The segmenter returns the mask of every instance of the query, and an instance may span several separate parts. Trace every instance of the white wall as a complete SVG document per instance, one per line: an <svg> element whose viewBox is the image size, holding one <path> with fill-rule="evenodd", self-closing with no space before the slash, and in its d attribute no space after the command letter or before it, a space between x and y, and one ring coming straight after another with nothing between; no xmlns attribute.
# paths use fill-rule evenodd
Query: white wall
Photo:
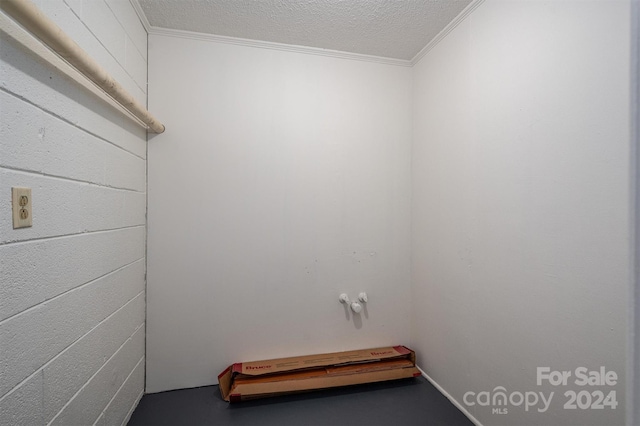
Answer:
<svg viewBox="0 0 640 426"><path fill-rule="evenodd" d="M634 203L632 217L631 217L633 232L633 248L631 253L635 268L631 294L628 303L631 309L629 332L631 338L628 345L627 358L628 369L627 376L628 383L627 392L627 424L640 424L640 225L640 111L640 80L636 78L631 81L630 95L631 99L631 138L632 142L631 155L631 178ZM640 4L636 2L631 2L631 76L640 76Z"/></svg>
<svg viewBox="0 0 640 426"><path fill-rule="evenodd" d="M22 47L2 31L0 55L0 319L0 425L85 424L123 425L141 396L144 385L146 154L146 131ZM146 99L146 33L128 0L59 1L39 0L37 5L143 103ZM32 187L34 227L13 230L11 219L11 189L14 185Z"/></svg>
<svg viewBox="0 0 640 426"><path fill-rule="evenodd" d="M217 383L217 375L230 363L270 357L406 343L409 338L409 284L411 72L410 68L151 34L149 42L149 108L166 122L167 132L152 138L149 144L149 249L147 359L147 392ZM361 318L348 317L337 296L346 290L353 298L364 289L371 299Z"/></svg>
<svg viewBox="0 0 640 426"><path fill-rule="evenodd" d="M510 392L556 391L548 413L526 412L523 407L508 406L508 415L492 414L491 407L467 407L471 414L486 425L503 424L622 424L624 420L627 301L631 268L630 235L629 2L625 1L485 1L414 67L412 250L412 341L423 369L462 405L465 392L493 391L498 385ZM556 388L536 385L536 366L571 371L581 366L614 370L620 378L616 386L589 388L585 390L616 390L619 404L616 410L564 410L565 390L584 391L572 381Z"/></svg>

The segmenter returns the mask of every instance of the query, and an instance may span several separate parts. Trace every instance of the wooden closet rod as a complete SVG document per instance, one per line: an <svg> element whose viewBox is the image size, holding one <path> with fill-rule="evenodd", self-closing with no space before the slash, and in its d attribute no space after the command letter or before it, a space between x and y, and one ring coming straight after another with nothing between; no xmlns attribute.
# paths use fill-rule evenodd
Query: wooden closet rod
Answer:
<svg viewBox="0 0 640 426"><path fill-rule="evenodd" d="M0 8L8 15L55 53L62 58L81 74L91 81L126 110L147 126L149 130L155 133L163 133L166 127L161 123L98 64L74 41L59 27L39 10L30 0L0 0Z"/></svg>

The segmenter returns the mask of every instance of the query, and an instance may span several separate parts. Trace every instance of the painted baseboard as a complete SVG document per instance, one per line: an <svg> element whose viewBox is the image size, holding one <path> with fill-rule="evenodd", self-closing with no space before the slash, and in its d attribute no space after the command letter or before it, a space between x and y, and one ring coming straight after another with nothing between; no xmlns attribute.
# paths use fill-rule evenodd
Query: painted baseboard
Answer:
<svg viewBox="0 0 640 426"><path fill-rule="evenodd" d="M137 397L127 415L121 426L126 426L131 418L132 415L135 410L140 402L145 393L142 391Z"/></svg>
<svg viewBox="0 0 640 426"><path fill-rule="evenodd" d="M466 407L461 404L443 388L434 380L428 375L418 366L416 366L419 370L424 378L425 378L439 391L448 399L472 422L477 426L483 426L481 422L476 419L466 408Z"/></svg>

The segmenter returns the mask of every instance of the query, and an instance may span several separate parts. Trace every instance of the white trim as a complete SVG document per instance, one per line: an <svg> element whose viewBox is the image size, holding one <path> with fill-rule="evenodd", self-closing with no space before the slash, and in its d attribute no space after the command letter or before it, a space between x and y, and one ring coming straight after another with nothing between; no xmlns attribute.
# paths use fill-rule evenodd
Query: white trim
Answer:
<svg viewBox="0 0 640 426"><path fill-rule="evenodd" d="M232 44L260 48L339 58L344 59L378 63L389 65L408 67L413 67L432 49L454 29L471 13L485 1L483 0L474 0L462 11L441 31L429 42L410 60L376 56L312 47L233 37L182 30L171 29L153 26L149 22L138 0L129 0L131 3L143 26L149 35L159 35L220 43Z"/></svg>
<svg viewBox="0 0 640 426"><path fill-rule="evenodd" d="M141 401L141 400L144 395L144 390L139 393L139 394L131 408L128 413L121 426L126 426L129 422L132 416L132 415L138 406Z"/></svg>
<svg viewBox="0 0 640 426"><path fill-rule="evenodd" d="M461 404L434 380L430 377L418 366L416 366L421 373L424 378L425 378L439 391L455 406L473 423L477 426L483 426L481 422L478 420Z"/></svg>
<svg viewBox="0 0 640 426"><path fill-rule="evenodd" d="M147 33L148 35L151 29L151 26L138 0L129 0L135 11L139 19Z"/></svg>
<svg viewBox="0 0 640 426"><path fill-rule="evenodd" d="M454 29L470 14L484 2L484 0L474 0L461 12L441 31L419 52L410 61L411 66L415 65L432 49Z"/></svg>
<svg viewBox="0 0 640 426"><path fill-rule="evenodd" d="M240 45L251 47L300 53L339 58L344 59L379 63L389 65L411 67L411 61L405 60L353 53L312 47L286 44L256 40L239 38L181 30L169 29L151 26L149 31L149 35L159 35L220 43Z"/></svg>

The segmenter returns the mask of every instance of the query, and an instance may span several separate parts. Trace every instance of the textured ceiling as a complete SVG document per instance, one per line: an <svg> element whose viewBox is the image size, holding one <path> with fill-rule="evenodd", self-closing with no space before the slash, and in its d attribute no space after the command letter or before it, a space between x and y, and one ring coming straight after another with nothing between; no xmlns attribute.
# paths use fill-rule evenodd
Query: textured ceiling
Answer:
<svg viewBox="0 0 640 426"><path fill-rule="evenodd" d="M471 0L138 0L151 26L287 44L320 48L406 60L410 60L471 2Z"/></svg>

